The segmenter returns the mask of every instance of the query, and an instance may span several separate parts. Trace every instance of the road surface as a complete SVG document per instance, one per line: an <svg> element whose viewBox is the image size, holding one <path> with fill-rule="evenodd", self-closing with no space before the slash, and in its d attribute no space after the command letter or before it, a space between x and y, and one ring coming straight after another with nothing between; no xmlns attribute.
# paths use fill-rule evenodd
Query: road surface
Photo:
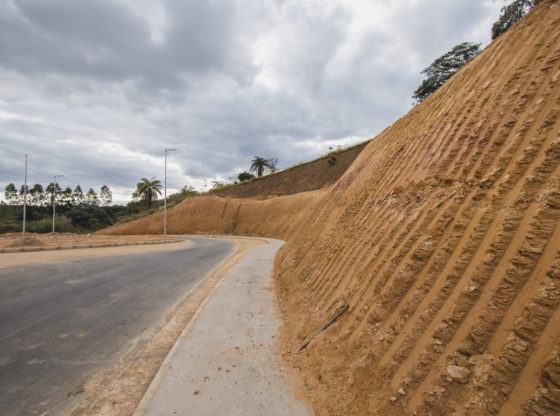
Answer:
<svg viewBox="0 0 560 416"><path fill-rule="evenodd" d="M111 256L32 264L16 267L0 269L0 407L2 414L17 415L40 414L57 414L73 396L79 394L85 382L94 374L109 368L132 348L136 339L150 333L151 329L162 324L168 312L202 279L233 252L234 243L222 240L194 238L193 244L183 249L121 256Z"/></svg>

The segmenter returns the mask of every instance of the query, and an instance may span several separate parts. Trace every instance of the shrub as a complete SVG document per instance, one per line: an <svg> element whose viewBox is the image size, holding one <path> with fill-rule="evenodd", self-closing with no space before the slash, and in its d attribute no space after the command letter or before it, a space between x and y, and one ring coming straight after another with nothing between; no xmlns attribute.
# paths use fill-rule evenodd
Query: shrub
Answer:
<svg viewBox="0 0 560 416"><path fill-rule="evenodd" d="M48 233L52 231L52 218L47 217L32 222L29 224L28 231L38 233ZM57 214L55 224L55 232L73 232L74 228L71 220L67 217L62 215L58 216Z"/></svg>

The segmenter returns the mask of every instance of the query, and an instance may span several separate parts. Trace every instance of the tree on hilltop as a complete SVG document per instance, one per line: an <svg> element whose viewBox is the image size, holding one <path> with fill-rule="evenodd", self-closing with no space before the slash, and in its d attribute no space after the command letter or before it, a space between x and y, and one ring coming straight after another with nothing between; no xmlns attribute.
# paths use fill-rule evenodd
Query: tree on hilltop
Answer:
<svg viewBox="0 0 560 416"><path fill-rule="evenodd" d="M450 51L436 59L431 65L424 69L421 73L426 75L426 77L414 93L413 96L417 103L421 102L445 83L451 76L457 72L467 63L480 53L480 43L464 42L453 47Z"/></svg>
<svg viewBox="0 0 560 416"><path fill-rule="evenodd" d="M515 0L507 6L502 7L499 19L492 25L492 41L504 33L540 2L542 0Z"/></svg>
<svg viewBox="0 0 560 416"><path fill-rule="evenodd" d="M268 167L268 160L264 158L257 156L255 156L251 162L250 171L256 173L258 177L261 177L264 173L265 171Z"/></svg>
<svg viewBox="0 0 560 416"><path fill-rule="evenodd" d="M267 158L268 168L271 173L272 173L276 172L278 169L278 163L279 163L277 158L269 158L268 160Z"/></svg>
<svg viewBox="0 0 560 416"><path fill-rule="evenodd" d="M251 162L250 171L256 173L258 177L261 177L267 170L272 173L277 171L278 159L274 158L265 159L264 157L255 156Z"/></svg>
<svg viewBox="0 0 560 416"><path fill-rule="evenodd" d="M238 174L238 180L241 182L247 181L254 178L254 175L249 172L245 171Z"/></svg>

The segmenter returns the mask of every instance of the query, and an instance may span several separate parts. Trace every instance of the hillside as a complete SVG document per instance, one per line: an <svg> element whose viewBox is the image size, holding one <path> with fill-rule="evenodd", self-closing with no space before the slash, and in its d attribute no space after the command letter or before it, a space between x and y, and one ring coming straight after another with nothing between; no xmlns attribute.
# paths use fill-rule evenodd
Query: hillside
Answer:
<svg viewBox="0 0 560 416"><path fill-rule="evenodd" d="M320 189L333 184L341 177L369 142L365 142L343 150L334 151L327 155L310 162L300 164L276 173L253 179L252 181L228 187L211 194L223 197L246 198L255 198L262 199L277 196L281 196Z"/></svg>
<svg viewBox="0 0 560 416"><path fill-rule="evenodd" d="M309 208L315 205L325 191L319 190L264 200L243 199L235 198L222 198L215 196L206 196L190 198L167 211L167 229L170 234L176 233L250 236L259 236L285 239L297 232L299 226L307 217ZM131 222L116 225L98 232L95 234L161 234L163 227L163 211Z"/></svg>
<svg viewBox="0 0 560 416"><path fill-rule="evenodd" d="M283 354L303 379L318 415L414 415L549 415L560 414L560 48L560 8L555 1L545 0L518 24L492 44L425 101L370 142L333 187L261 201L211 197L187 200L167 213L171 232L228 233L271 236L287 240L276 260L277 293L285 313ZM106 231L133 233L156 232L162 218L153 217ZM298 354L298 347L347 303L349 311Z"/></svg>

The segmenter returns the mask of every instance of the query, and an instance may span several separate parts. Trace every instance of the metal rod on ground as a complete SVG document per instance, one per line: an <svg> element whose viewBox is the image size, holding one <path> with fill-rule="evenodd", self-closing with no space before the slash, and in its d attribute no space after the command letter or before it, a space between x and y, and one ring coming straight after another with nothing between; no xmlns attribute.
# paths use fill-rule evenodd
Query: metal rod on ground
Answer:
<svg viewBox="0 0 560 416"><path fill-rule="evenodd" d="M28 156L29 155L25 154L25 171L24 192L24 200L23 211L22 232L22 239L26 238L25 237L26 221L26 206L27 186L27 166Z"/></svg>
<svg viewBox="0 0 560 416"><path fill-rule="evenodd" d="M349 309L349 305L345 305L331 320L318 331L313 335L300 347L298 351L302 351L316 336L327 328L333 323L345 312Z"/></svg>

